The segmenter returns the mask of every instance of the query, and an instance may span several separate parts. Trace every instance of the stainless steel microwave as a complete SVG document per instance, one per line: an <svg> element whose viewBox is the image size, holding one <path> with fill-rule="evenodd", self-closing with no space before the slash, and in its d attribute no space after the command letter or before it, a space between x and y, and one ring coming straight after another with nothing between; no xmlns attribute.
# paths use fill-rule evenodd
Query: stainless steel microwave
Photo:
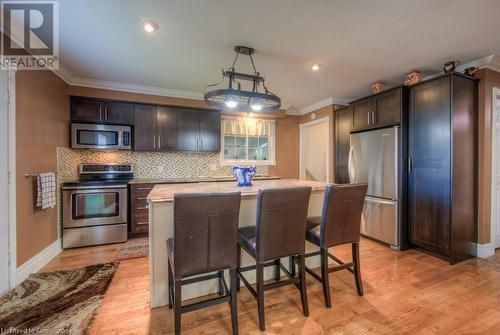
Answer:
<svg viewBox="0 0 500 335"><path fill-rule="evenodd" d="M95 124L73 123L71 125L71 147L77 149L98 149L121 150L131 150L132 146L132 139L131 126L110 125L102 124Z"/></svg>

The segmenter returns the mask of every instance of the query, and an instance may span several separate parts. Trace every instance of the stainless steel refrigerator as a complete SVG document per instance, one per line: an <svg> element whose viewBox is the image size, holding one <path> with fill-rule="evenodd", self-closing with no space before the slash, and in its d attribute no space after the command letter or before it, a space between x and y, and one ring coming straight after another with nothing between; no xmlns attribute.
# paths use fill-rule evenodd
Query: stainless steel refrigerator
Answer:
<svg viewBox="0 0 500 335"><path fill-rule="evenodd" d="M348 167L350 183L369 183L362 217L361 230L362 234L389 244L398 250L400 246L399 237L399 209L400 201L398 193L398 160L399 151L398 140L399 126L350 134L350 147Z"/></svg>

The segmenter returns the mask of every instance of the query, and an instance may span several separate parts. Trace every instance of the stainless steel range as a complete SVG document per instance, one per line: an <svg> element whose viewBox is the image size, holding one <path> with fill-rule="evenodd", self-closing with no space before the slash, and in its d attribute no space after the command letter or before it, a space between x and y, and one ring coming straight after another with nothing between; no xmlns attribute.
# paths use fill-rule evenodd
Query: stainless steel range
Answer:
<svg viewBox="0 0 500 335"><path fill-rule="evenodd" d="M131 164L90 164L84 163L79 166L79 182L64 183L62 187L63 193L63 248L70 248L122 242L127 240L128 202L128 181L133 178L133 168Z"/></svg>

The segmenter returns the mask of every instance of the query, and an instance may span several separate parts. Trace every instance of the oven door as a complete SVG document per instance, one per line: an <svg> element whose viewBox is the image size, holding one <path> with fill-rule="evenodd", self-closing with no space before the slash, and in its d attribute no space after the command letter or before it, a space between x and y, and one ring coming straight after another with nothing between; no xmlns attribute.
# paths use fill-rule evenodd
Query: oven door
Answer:
<svg viewBox="0 0 500 335"><path fill-rule="evenodd" d="M118 126L98 124L85 124L73 123L71 126L71 147L79 149L111 149L115 150L120 149L130 149L130 127L126 126Z"/></svg>
<svg viewBox="0 0 500 335"><path fill-rule="evenodd" d="M127 223L127 185L122 186L101 186L94 188L84 187L80 188L66 189L63 190L63 228L82 227L123 223Z"/></svg>

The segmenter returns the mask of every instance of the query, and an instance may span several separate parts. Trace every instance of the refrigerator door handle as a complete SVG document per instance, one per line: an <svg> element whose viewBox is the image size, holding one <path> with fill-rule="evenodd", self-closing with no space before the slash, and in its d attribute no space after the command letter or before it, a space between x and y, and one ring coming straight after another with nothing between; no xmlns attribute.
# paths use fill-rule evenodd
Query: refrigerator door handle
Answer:
<svg viewBox="0 0 500 335"><path fill-rule="evenodd" d="M354 151L352 146L350 146L348 160L348 166L349 182L352 183L355 181L355 177L356 177L355 173L354 158Z"/></svg>

